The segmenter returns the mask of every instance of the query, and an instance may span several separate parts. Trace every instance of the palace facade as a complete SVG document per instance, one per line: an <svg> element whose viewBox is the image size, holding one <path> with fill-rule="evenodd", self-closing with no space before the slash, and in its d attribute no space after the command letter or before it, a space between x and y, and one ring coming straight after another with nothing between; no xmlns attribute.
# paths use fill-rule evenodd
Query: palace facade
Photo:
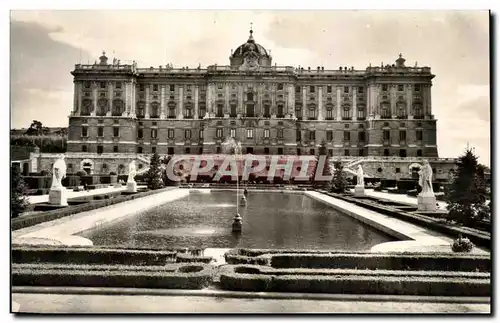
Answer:
<svg viewBox="0 0 500 323"><path fill-rule="evenodd" d="M82 169L84 163L91 164L94 173L122 170L127 161L134 156L145 162L148 158L140 158L156 152L161 155L186 154L220 154L222 141L229 136L241 141L244 154L315 155L323 143L331 156L340 156L344 159L376 157L416 161L424 157L430 160L439 161L436 140L436 120L432 114L431 93L433 75L429 67L408 67L401 54L391 65L369 66L362 70L346 67L330 70L320 66L309 68L273 65L270 52L254 41L252 29L248 40L231 53L228 66L214 65L194 68L166 66L139 68L136 63L124 66L115 58L111 63L104 53L94 65L76 65L74 71L74 102L69 121L67 158L79 158L80 162L72 166L76 169ZM107 164L97 167L94 162L103 158L112 161Z"/></svg>

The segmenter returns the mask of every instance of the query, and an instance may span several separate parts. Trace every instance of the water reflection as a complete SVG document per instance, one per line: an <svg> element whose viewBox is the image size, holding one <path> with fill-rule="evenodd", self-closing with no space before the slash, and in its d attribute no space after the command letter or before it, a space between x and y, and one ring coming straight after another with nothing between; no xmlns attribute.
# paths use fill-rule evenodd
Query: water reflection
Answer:
<svg viewBox="0 0 500 323"><path fill-rule="evenodd" d="M98 228L79 234L82 236L91 239L95 245L114 245L144 247L163 247L232 248L236 247L259 248L349 249L354 250L366 250L379 243L395 240L394 239L351 218L338 212L324 204L303 195L251 192L248 197L248 205L239 209L243 222L243 232L237 234L231 233L231 224L236 211L233 192L212 192L212 194L192 194L182 199L154 208L137 216L125 219L108 226Z"/></svg>

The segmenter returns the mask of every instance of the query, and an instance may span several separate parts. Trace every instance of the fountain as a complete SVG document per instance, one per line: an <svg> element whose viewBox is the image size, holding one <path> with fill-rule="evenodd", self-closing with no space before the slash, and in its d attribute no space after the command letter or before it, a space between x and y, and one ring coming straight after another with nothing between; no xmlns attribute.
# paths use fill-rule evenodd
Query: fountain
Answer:
<svg viewBox="0 0 500 323"><path fill-rule="evenodd" d="M234 218L233 217L232 230L234 232L241 232L242 228L242 219L239 213L239 208L238 210L239 202L239 176L237 160L238 154L241 158L241 150L242 152L241 142L237 142L234 138L227 138L223 144L224 150L226 154L232 154L235 161L236 167L236 182L237 186L236 193L236 214ZM243 196L245 200L243 205L246 205L246 198Z"/></svg>

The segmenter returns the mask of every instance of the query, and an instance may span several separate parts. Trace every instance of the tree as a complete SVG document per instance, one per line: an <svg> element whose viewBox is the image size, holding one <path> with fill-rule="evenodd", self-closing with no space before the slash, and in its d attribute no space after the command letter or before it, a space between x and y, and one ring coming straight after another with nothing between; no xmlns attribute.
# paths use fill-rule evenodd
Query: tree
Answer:
<svg viewBox="0 0 500 323"><path fill-rule="evenodd" d="M331 191L334 192L339 193L343 193L346 191L348 184L343 168L342 161L338 160L334 162L334 174L331 185Z"/></svg>
<svg viewBox="0 0 500 323"><path fill-rule="evenodd" d="M26 189L25 184L20 171L19 167L13 166L11 168L11 194L10 198L11 202L11 218L14 218L20 215L28 207L29 203L26 196Z"/></svg>
<svg viewBox="0 0 500 323"><path fill-rule="evenodd" d="M313 183L314 187L319 188L323 188L328 189L328 186L330 186L330 182L328 181L317 181L315 180L317 172L321 172L321 175L326 176L331 176L330 163L330 159L328 156L328 151L326 147L326 142L323 140L320 145L319 150L318 148L317 162L316 166L314 169L313 176L312 178L314 182ZM322 169L318 171L319 163L321 156L325 156L322 158L326 158Z"/></svg>
<svg viewBox="0 0 500 323"><path fill-rule="evenodd" d="M147 172L145 177L147 184L148 188L153 190L162 188L164 187L163 176L163 172L161 168L161 163L159 155L156 153L154 153L151 159L149 170Z"/></svg>
<svg viewBox="0 0 500 323"><path fill-rule="evenodd" d="M173 165L169 165L170 162L172 158L171 156L165 156L161 161L164 166L163 171L162 169L163 176L163 180L164 186L172 186L176 184L176 182L171 179L168 175L167 170L168 167L172 167L173 169Z"/></svg>
<svg viewBox="0 0 500 323"><path fill-rule="evenodd" d="M457 167L453 174L452 182L446 191L445 198L447 202L448 216L448 220L452 220L458 223L466 225L470 225L482 219L488 215L488 208L485 204L487 197L486 184L484 172L486 167L478 163L478 158L471 149L467 149L464 154L458 158Z"/></svg>
<svg viewBox="0 0 500 323"><path fill-rule="evenodd" d="M37 120L33 120L30 126L25 133L25 135L35 136L38 135L42 135L43 131L43 126L41 122Z"/></svg>

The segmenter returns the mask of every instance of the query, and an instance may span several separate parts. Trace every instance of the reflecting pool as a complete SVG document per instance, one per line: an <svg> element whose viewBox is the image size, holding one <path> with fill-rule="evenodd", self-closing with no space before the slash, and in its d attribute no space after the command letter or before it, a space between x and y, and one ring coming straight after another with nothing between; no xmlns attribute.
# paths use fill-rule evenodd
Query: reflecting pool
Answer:
<svg viewBox="0 0 500 323"><path fill-rule="evenodd" d="M249 192L246 206L239 206L239 212L243 219L243 230L241 234L232 234L231 229L232 219L236 212L236 191L218 191L207 194L192 193L188 196L151 209L141 214L81 233L78 235L91 239L95 245L109 245L125 247L198 248L278 248L366 250L377 244L396 240L396 239L335 210L323 203L301 194L291 194L275 192Z"/></svg>

